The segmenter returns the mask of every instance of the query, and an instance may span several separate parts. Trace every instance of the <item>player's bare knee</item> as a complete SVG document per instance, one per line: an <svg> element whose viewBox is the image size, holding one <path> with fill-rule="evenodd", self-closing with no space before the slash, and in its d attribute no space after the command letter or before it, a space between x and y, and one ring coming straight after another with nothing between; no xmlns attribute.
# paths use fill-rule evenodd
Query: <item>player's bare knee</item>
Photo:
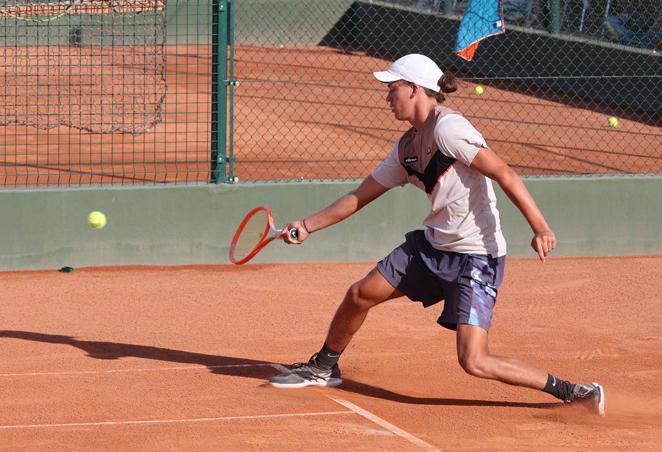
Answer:
<svg viewBox="0 0 662 452"><path fill-rule="evenodd" d="M485 359L481 356L477 355L459 355L458 358L459 363L463 370L470 375L483 378L489 378L489 374Z"/></svg>
<svg viewBox="0 0 662 452"><path fill-rule="evenodd" d="M363 294L361 288L361 280L360 282L355 283L349 288L347 292L346 299L351 305L355 309L362 311L366 311L375 305L372 301Z"/></svg>

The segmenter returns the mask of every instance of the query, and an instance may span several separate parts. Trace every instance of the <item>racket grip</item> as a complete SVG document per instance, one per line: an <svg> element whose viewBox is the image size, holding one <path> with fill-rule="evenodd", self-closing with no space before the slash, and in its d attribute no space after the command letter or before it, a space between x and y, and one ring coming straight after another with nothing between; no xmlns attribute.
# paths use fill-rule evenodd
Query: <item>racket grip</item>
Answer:
<svg viewBox="0 0 662 452"><path fill-rule="evenodd" d="M298 240L298 230L295 228L294 228L289 231L290 238L294 240Z"/></svg>

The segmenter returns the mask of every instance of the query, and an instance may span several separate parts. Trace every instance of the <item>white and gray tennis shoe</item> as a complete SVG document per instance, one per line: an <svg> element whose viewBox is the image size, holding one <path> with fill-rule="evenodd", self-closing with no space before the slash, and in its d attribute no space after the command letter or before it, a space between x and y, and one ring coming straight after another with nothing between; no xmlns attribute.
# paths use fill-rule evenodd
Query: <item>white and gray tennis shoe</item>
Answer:
<svg viewBox="0 0 662 452"><path fill-rule="evenodd" d="M315 358L318 354L314 354L307 363L300 363L294 364L290 370L281 374L275 376L270 379L270 384L275 387L280 388L302 388L308 386L319 386L332 387L340 385L342 381L339 365L335 364L331 369L326 369L319 366Z"/></svg>

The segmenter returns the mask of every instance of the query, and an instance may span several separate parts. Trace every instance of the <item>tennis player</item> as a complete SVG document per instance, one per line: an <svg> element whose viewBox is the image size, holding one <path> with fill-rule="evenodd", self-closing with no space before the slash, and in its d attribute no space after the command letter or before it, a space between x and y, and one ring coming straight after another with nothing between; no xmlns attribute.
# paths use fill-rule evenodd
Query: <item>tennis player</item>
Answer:
<svg viewBox="0 0 662 452"><path fill-rule="evenodd" d="M396 119L409 122L412 126L395 144L387 156L355 190L341 197L327 207L301 220L289 222L282 235L286 243L301 243L312 233L344 220L392 188L409 183L424 191L431 203L430 211L423 221L424 229L407 232L404 242L383 259L362 279L350 287L336 312L321 350L313 355L307 363L297 364L289 371L271 378L270 383L278 388L298 388L312 385L335 386L342 383L338 359L362 324L371 308L390 299L405 296L427 307L444 300L444 307L438 322L441 326L455 331L459 364L469 375L541 390L567 403L582 401L600 416L604 414L604 390L600 384L574 384L518 360L491 354L488 345L488 337L498 290L504 276L506 244L501 228L492 181L496 181L527 220L533 231L532 247L542 262L556 246L556 238L535 202L516 172L491 150L483 137L464 116L441 105L445 99L444 93L456 92L458 81L450 74L444 74L434 61L420 54L409 54L393 62L386 71L375 72L374 77L388 86L387 101ZM295 227L298 231L298 240L292 239L288 232Z"/></svg>

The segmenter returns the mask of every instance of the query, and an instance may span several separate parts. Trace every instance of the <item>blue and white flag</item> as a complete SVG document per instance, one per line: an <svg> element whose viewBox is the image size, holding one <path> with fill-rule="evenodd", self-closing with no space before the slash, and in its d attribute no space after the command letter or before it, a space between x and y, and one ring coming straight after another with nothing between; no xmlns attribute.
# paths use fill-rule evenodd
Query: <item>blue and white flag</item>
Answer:
<svg viewBox="0 0 662 452"><path fill-rule="evenodd" d="M491 36L506 32L503 16L502 0L472 0L460 24L453 52L468 61L471 61L481 40Z"/></svg>

